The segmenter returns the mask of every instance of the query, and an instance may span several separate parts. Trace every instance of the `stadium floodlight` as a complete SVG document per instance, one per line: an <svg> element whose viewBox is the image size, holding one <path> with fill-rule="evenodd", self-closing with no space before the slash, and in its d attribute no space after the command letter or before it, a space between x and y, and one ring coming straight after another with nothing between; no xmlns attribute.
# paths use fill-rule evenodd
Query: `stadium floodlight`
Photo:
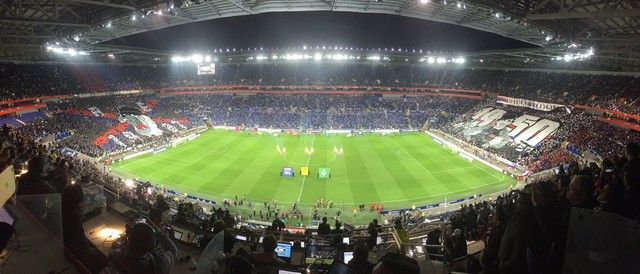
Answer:
<svg viewBox="0 0 640 274"><path fill-rule="evenodd" d="M108 22L107 22L106 26L107 28L111 28L112 26L112 22L110 21Z"/></svg>
<svg viewBox="0 0 640 274"><path fill-rule="evenodd" d="M551 41L553 38L553 36L549 35L545 37L546 42L547 41Z"/></svg>
<svg viewBox="0 0 640 274"><path fill-rule="evenodd" d="M322 60L322 54L320 53L315 53L314 56L314 60L318 61Z"/></svg>
<svg viewBox="0 0 640 274"><path fill-rule="evenodd" d="M74 56L78 55L77 51L75 49L71 48L70 47L67 51L67 52L70 56Z"/></svg>
<svg viewBox="0 0 640 274"><path fill-rule="evenodd" d="M305 57L301 54L297 53L292 53L294 54L286 54L284 57L285 60L288 60L295 61L303 59Z"/></svg>
<svg viewBox="0 0 640 274"><path fill-rule="evenodd" d="M436 59L436 63L438 64L442 64L446 63L446 58L442 57L437 57Z"/></svg>
<svg viewBox="0 0 640 274"><path fill-rule="evenodd" d="M135 14L134 14L131 16L131 20L134 21L138 20L137 19L137 15Z"/></svg>
<svg viewBox="0 0 640 274"><path fill-rule="evenodd" d="M430 0L420 0L421 5L422 4L426 4L430 2Z"/></svg>
<svg viewBox="0 0 640 274"><path fill-rule="evenodd" d="M348 55L339 53L340 54L334 54L332 57L333 61L334 60L340 61L349 59L349 56Z"/></svg>
<svg viewBox="0 0 640 274"><path fill-rule="evenodd" d="M452 59L453 63L460 64L464 64L466 61L464 57L457 57L459 58L454 58Z"/></svg>
<svg viewBox="0 0 640 274"><path fill-rule="evenodd" d="M462 4L459 2L458 1L456 5L458 9L462 8Z"/></svg>
<svg viewBox="0 0 640 274"><path fill-rule="evenodd" d="M378 61L381 60L381 57L377 55L372 55L374 56L369 56L365 58L368 60Z"/></svg>
<svg viewBox="0 0 640 274"><path fill-rule="evenodd" d="M114 54L108 54L108 57L112 59L115 58Z"/></svg>
<svg viewBox="0 0 640 274"><path fill-rule="evenodd" d="M502 15L498 12L497 12L493 15L497 18L500 18L501 16Z"/></svg>
<svg viewBox="0 0 640 274"><path fill-rule="evenodd" d="M202 63L204 58L203 57L202 55L198 54L193 54L191 57L191 61L192 61L197 64L198 64Z"/></svg>
<svg viewBox="0 0 640 274"><path fill-rule="evenodd" d="M428 57L427 59L427 63L430 64L434 64L436 60L435 59L434 57Z"/></svg>
<svg viewBox="0 0 640 274"><path fill-rule="evenodd" d="M278 56L277 55L274 55L273 54L272 59L277 60L278 58Z"/></svg>
<svg viewBox="0 0 640 274"><path fill-rule="evenodd" d="M260 61L263 60L267 59L267 56L261 55L257 55L256 58L256 60Z"/></svg>
<svg viewBox="0 0 640 274"><path fill-rule="evenodd" d="M73 40L77 42L78 41L80 40L79 36L77 35L73 37Z"/></svg>
<svg viewBox="0 0 640 274"><path fill-rule="evenodd" d="M206 55L204 60L206 61L204 62L211 62L212 58L210 55Z"/></svg>

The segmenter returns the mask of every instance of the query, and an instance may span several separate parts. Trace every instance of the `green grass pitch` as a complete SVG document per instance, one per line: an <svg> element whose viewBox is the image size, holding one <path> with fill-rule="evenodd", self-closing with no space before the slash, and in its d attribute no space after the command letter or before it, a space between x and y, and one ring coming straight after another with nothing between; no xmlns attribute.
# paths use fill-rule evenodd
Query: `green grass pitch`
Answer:
<svg viewBox="0 0 640 274"><path fill-rule="evenodd" d="M303 206L311 206L316 200L323 199L333 201L336 206L351 209L359 204L382 203L386 209L403 208L443 202L479 194L490 193L508 188L515 180L477 161L469 161L433 141L430 136L423 133L405 133L388 135L372 134L349 136L344 135L304 134L296 136L285 134L278 136L248 132L222 131L212 130L189 142L155 155L150 154L114 164L110 168L117 174L146 181L182 192L205 198L216 199L246 196L248 200L261 201L274 199L286 205L297 201ZM293 167L296 173L294 178L284 178L280 176L281 167ZM331 178L325 179L317 178L319 167L331 168ZM303 177L299 174L301 166L310 166L311 176ZM278 153L277 146L287 148L284 156ZM343 155L335 155L334 148L343 148ZM314 153L310 156L305 153L305 148L314 148Z"/></svg>

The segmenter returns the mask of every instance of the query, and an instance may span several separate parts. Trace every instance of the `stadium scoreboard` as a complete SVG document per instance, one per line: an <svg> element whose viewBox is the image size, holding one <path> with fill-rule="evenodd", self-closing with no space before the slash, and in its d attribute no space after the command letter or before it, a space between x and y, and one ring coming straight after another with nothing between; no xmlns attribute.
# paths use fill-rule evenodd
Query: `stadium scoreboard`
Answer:
<svg viewBox="0 0 640 274"><path fill-rule="evenodd" d="M197 75L215 75L215 65L214 63L210 63L208 64L202 64L204 65L198 64L197 67Z"/></svg>

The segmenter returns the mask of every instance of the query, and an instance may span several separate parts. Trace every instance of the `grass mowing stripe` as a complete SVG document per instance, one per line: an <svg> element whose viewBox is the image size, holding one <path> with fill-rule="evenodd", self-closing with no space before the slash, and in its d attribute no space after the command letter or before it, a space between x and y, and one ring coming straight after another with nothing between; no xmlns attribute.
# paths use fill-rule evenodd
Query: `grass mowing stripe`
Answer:
<svg viewBox="0 0 640 274"><path fill-rule="evenodd" d="M306 181L307 176L303 176L302 181L302 185L299 192L298 197L296 201L299 202L302 195L302 193L304 189L304 185ZM306 165L304 166L308 167L312 156L311 155L313 154L309 153L307 159ZM314 149L314 145L316 137L314 134L313 137L312 142L310 147L313 149Z"/></svg>
<svg viewBox="0 0 640 274"><path fill-rule="evenodd" d="M219 189L217 190L221 193L227 193L228 188L234 180L237 177L251 167L247 165L256 156L255 152L262 148L265 144L258 138L254 138L250 136L240 136L240 145L237 145L226 154L225 154L223 159L214 163L210 163L211 168L203 170L204 173L214 170L218 172L210 178ZM207 188L207 185L201 185L200 188Z"/></svg>
<svg viewBox="0 0 640 274"><path fill-rule="evenodd" d="M419 182L418 178L414 176L407 166L403 165L393 153L393 149L389 149L385 141L387 138L375 136L370 136L368 144L370 145L372 153L371 154L375 156L376 160L371 162L376 163L380 166L375 167L377 183L387 187L386 190L392 189L395 191L399 191L405 199L414 198L418 195L423 197L429 195ZM388 200L393 200L398 198L392 198ZM394 197L400 197L398 194ZM382 175L385 175L383 180Z"/></svg>
<svg viewBox="0 0 640 274"><path fill-rule="evenodd" d="M347 162L347 167L346 171L348 176L348 184L351 189L351 192L353 196L353 200L357 203L369 203L382 201L380 191L373 184L373 179L367 169L367 165L363 155L368 155L367 151L362 151L356 143L361 142L360 138L366 138L366 136L357 136L349 139L347 143L348 147L345 147L345 155Z"/></svg>

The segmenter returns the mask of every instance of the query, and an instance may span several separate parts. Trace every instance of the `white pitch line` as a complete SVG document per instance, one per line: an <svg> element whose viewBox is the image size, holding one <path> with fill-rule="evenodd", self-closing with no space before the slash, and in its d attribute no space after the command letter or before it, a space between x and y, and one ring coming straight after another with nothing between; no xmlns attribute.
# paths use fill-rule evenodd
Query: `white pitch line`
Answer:
<svg viewBox="0 0 640 274"><path fill-rule="evenodd" d="M401 148L401 149L405 151L405 153L406 153L413 158L413 160L419 164L429 175L434 176L434 174L429 170L417 159L406 150L402 145L402 144L393 138L390 139L394 140Z"/></svg>
<svg viewBox="0 0 640 274"><path fill-rule="evenodd" d="M300 201L306 179L307 176L304 176L302 180L302 184L297 201L298 202ZM307 162L306 164L307 168L309 165L312 153L311 152L308 156ZM313 135L312 144L311 143L311 147L312 149L315 141L315 139L316 135Z"/></svg>

